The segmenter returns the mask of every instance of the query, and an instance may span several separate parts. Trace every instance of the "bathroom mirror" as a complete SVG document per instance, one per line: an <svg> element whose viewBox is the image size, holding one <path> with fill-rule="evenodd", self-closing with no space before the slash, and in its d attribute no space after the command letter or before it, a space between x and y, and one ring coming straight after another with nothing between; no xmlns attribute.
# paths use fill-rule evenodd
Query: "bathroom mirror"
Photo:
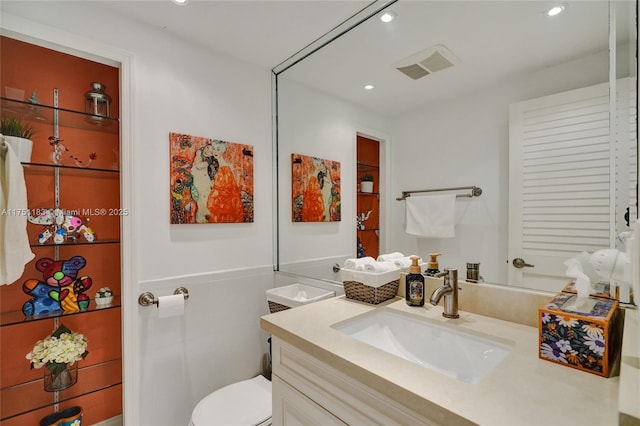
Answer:
<svg viewBox="0 0 640 426"><path fill-rule="evenodd" d="M407 1L385 2L397 17L386 25L369 9L371 17L335 39L325 38L316 52L312 47L274 69L274 106L277 112L274 151L277 158L276 270L319 279L341 281L333 266L356 254L356 135L363 135L380 141L380 252L399 251L424 257L430 252L442 252L440 267L457 267L463 277L466 262L480 262L480 274L486 282L514 285L512 255L509 251L509 216L518 213L508 198L515 182L509 175L510 105L605 84L604 119L586 125L603 129L608 158L620 158L620 164L610 164L601 172L607 176L604 190L614 201L609 205L584 203L583 216L567 215L560 199L547 211L537 206L542 213L568 216L566 221L605 220L607 229L593 236L579 228L556 245L559 255L616 246L616 234L628 228L624 217L628 207L630 222L637 218L636 57L637 48L635 1L564 1L562 14L551 17L544 14L555 2L537 1ZM341 222L292 222L291 153L341 162ZM481 196L456 200L456 237L447 239L417 238L404 233L404 202L395 200L404 191L455 187L476 185L484 190ZM444 60L453 65L415 80L399 71L414 54L429 52L445 47ZM525 279L516 284L556 292L567 280L563 278L547 284ZM615 103L608 96L610 78L617 88ZM614 127L617 143L609 144L610 125ZM592 142L578 142L576 156ZM554 175L549 174L548 191L554 191ZM588 180L578 173L574 179L577 183ZM365 84L376 86L371 90L362 90ZM534 237L545 242L548 234ZM607 119L610 107L616 113ZM550 156L568 155L561 151Z"/></svg>

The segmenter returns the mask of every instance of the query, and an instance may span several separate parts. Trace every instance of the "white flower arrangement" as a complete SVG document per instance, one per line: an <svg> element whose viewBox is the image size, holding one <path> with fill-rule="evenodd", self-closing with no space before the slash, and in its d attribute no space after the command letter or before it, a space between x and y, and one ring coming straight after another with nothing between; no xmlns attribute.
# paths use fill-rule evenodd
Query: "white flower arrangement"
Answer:
<svg viewBox="0 0 640 426"><path fill-rule="evenodd" d="M103 287L99 289L99 290L96 294L96 299L101 298L113 297L113 293L109 287Z"/></svg>
<svg viewBox="0 0 640 426"><path fill-rule="evenodd" d="M112 290L108 287L103 287L98 290L98 291L95 296L95 300L98 305L106 305L111 303L113 299L113 294Z"/></svg>
<svg viewBox="0 0 640 426"><path fill-rule="evenodd" d="M79 333L73 332L61 324L54 332L43 340L37 341L32 351L26 355L26 359L31 360L31 368L40 368L45 365L55 377L61 374L67 367L75 362L83 359L88 355L87 346L88 341L84 335Z"/></svg>

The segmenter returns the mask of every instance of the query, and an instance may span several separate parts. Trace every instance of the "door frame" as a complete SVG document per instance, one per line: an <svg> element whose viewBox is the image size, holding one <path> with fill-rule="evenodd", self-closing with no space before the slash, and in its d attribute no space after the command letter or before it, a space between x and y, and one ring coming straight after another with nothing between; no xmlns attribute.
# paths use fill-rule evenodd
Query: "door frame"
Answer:
<svg viewBox="0 0 640 426"><path fill-rule="evenodd" d="M139 404L140 396L140 359L139 328L137 299L136 260L137 254L135 238L122 238L134 234L136 219L136 204L134 195L136 191L133 156L134 115L133 100L134 54L130 52L110 46L55 28L32 21L7 13L3 13L0 25L0 34L9 37L40 46L116 67L120 69L120 170L121 208L130 214L121 217L121 301L122 324L121 328L123 368L122 376L123 390L123 416L127 424L140 424Z"/></svg>

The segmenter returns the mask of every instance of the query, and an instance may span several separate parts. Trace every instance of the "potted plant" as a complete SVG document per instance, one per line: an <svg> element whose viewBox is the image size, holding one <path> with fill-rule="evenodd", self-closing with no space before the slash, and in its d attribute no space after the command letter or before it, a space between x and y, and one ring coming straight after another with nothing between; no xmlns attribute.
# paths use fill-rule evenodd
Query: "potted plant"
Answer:
<svg viewBox="0 0 640 426"><path fill-rule="evenodd" d="M97 305L105 305L110 304L113 300L113 293L109 287L103 287L96 293L95 300Z"/></svg>
<svg viewBox="0 0 640 426"><path fill-rule="evenodd" d="M373 191L374 177L371 173L367 173L362 176L360 186L361 192L366 193L372 193Z"/></svg>
<svg viewBox="0 0 640 426"><path fill-rule="evenodd" d="M30 139L34 133L33 127L23 122L20 118L10 117L3 117L0 121L0 134L4 135L5 142L9 144L14 152L21 162L30 162L33 143Z"/></svg>

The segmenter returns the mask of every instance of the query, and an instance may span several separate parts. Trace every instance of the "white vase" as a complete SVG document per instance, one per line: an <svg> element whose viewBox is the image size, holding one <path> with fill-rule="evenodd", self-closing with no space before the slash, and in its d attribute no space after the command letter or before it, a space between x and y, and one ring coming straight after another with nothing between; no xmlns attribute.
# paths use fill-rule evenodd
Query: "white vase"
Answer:
<svg viewBox="0 0 640 426"><path fill-rule="evenodd" d="M373 188L374 182L372 181L362 181L360 184L360 186L361 192L366 193L371 193L373 192Z"/></svg>
<svg viewBox="0 0 640 426"><path fill-rule="evenodd" d="M9 144L12 150L18 158L20 162L30 162L31 158L32 149L33 143L31 140L19 137L11 136L4 136L5 142Z"/></svg>
<svg viewBox="0 0 640 426"><path fill-rule="evenodd" d="M96 304L99 305L107 305L111 304L113 300L113 296L109 296L107 297L99 297L101 298L96 297L95 300Z"/></svg>

